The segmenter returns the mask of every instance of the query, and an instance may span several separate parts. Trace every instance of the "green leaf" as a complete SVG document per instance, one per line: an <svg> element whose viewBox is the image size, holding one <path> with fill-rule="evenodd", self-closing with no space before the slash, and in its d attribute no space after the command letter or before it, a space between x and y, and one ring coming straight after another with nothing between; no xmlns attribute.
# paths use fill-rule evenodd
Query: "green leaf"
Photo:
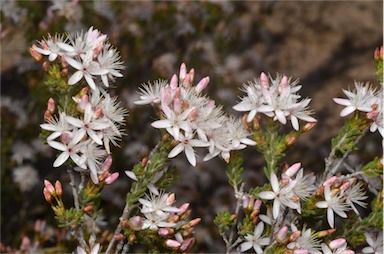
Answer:
<svg viewBox="0 0 384 254"><path fill-rule="evenodd" d="M366 177L370 178L374 178L383 174L383 165L381 164L381 160L379 157L375 157L374 160L365 165L361 170L361 171Z"/></svg>

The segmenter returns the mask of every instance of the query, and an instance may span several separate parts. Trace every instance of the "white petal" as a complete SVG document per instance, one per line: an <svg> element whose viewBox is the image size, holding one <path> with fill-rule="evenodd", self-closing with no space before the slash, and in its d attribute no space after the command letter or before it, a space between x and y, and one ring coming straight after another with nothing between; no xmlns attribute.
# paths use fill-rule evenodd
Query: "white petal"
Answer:
<svg viewBox="0 0 384 254"><path fill-rule="evenodd" d="M55 60L56 60L56 59L58 55L57 53L51 53L49 56L49 61L51 61L51 62Z"/></svg>
<svg viewBox="0 0 384 254"><path fill-rule="evenodd" d="M73 67L74 68L78 70L82 70L83 68L82 62L81 64L79 61L77 61L70 57L66 57L65 59L67 63Z"/></svg>
<svg viewBox="0 0 384 254"><path fill-rule="evenodd" d="M84 76L88 84L91 88L93 90L97 89L96 88L96 85L91 75L87 73L84 73Z"/></svg>
<svg viewBox="0 0 384 254"><path fill-rule="evenodd" d="M51 147L61 151L67 151L67 147L63 144L56 141L47 141L49 146L51 146Z"/></svg>
<svg viewBox="0 0 384 254"><path fill-rule="evenodd" d="M78 144L78 143L85 135L85 130L83 129L78 130L80 131L75 132L74 136L73 136L71 141L69 142L73 145Z"/></svg>
<svg viewBox="0 0 384 254"><path fill-rule="evenodd" d="M271 112L275 109L271 106L267 105L262 105L257 108L258 111L264 113Z"/></svg>
<svg viewBox="0 0 384 254"><path fill-rule="evenodd" d="M233 109L237 111L250 111L252 108L252 106L248 103L241 102L236 105L232 107L234 108Z"/></svg>
<svg viewBox="0 0 384 254"><path fill-rule="evenodd" d="M347 106L347 107L343 109L340 113L340 117L341 116L343 117L348 115L355 111L357 109L353 106Z"/></svg>
<svg viewBox="0 0 384 254"><path fill-rule="evenodd" d="M100 145L103 145L103 143L99 136L92 130L88 129L87 132L87 133L92 139L96 143Z"/></svg>
<svg viewBox="0 0 384 254"><path fill-rule="evenodd" d="M73 52L74 50L75 49L71 46L65 43L61 42L57 42L56 44L62 49L65 51L69 52Z"/></svg>
<svg viewBox="0 0 384 254"><path fill-rule="evenodd" d="M156 128L168 128L172 126L172 125L169 120L158 120L154 122L151 125Z"/></svg>
<svg viewBox="0 0 384 254"><path fill-rule="evenodd" d="M316 207L321 208L328 208L328 202L326 201L321 201L316 203Z"/></svg>
<svg viewBox="0 0 384 254"><path fill-rule="evenodd" d="M150 191L151 192L156 195L159 195L160 194L158 190L154 185L150 183L147 187Z"/></svg>
<svg viewBox="0 0 384 254"><path fill-rule="evenodd" d="M53 140L60 136L61 136L61 132L54 132L49 136L47 138L48 142L49 140Z"/></svg>
<svg viewBox="0 0 384 254"><path fill-rule="evenodd" d="M76 127L80 128L84 126L84 122L82 120L75 118L71 116L66 116L65 118L67 122Z"/></svg>
<svg viewBox="0 0 384 254"><path fill-rule="evenodd" d="M276 196L276 194L274 192L270 191L263 191L259 193L258 196L263 199L271 200L275 198Z"/></svg>
<svg viewBox="0 0 384 254"><path fill-rule="evenodd" d="M276 109L275 112L276 116L280 123L283 123L281 124L285 125L287 121L285 116L283 112L284 111L279 110L281 109Z"/></svg>
<svg viewBox="0 0 384 254"><path fill-rule="evenodd" d="M263 251L261 247L259 246L261 245L255 244L254 243L253 247L256 253L259 254L263 254Z"/></svg>
<svg viewBox="0 0 384 254"><path fill-rule="evenodd" d="M55 161L54 160L53 167L58 167L62 165L69 157L69 153L68 152L64 152L62 153L61 153Z"/></svg>
<svg viewBox="0 0 384 254"><path fill-rule="evenodd" d="M299 129L299 125L297 117L296 117L293 115L291 115L291 122L293 127L297 132Z"/></svg>
<svg viewBox="0 0 384 254"><path fill-rule="evenodd" d="M251 122L254 118L256 116L257 112L254 108L253 110L251 110L247 117L247 122Z"/></svg>
<svg viewBox="0 0 384 254"><path fill-rule="evenodd" d="M107 75L102 75L101 77L103 84L107 87L109 87L109 84Z"/></svg>
<svg viewBox="0 0 384 254"><path fill-rule="evenodd" d="M240 251L243 252L244 252L252 248L253 244L250 242L245 242L241 244L240 247Z"/></svg>
<svg viewBox="0 0 384 254"><path fill-rule="evenodd" d="M273 204L273 215L274 219L277 219L278 216L280 211L280 203L279 199L275 198Z"/></svg>
<svg viewBox="0 0 384 254"><path fill-rule="evenodd" d="M248 138L244 138L240 139L241 143L248 145L253 146L257 144L255 141Z"/></svg>
<svg viewBox="0 0 384 254"><path fill-rule="evenodd" d="M255 228L254 231L254 237L259 238L260 238L261 234L262 235L264 228L264 224L263 222L259 222Z"/></svg>
<svg viewBox="0 0 384 254"><path fill-rule="evenodd" d="M171 151L168 156L168 158L173 158L179 154L184 150L184 148L183 144L179 143L181 144L176 145Z"/></svg>
<svg viewBox="0 0 384 254"><path fill-rule="evenodd" d="M72 75L68 81L68 85L73 85L80 81L83 77L83 73L82 71L78 71L76 72Z"/></svg>
<svg viewBox="0 0 384 254"><path fill-rule="evenodd" d="M351 103L348 99L338 98L333 98L334 102L335 102L340 105L346 106L350 106L351 104Z"/></svg>
<svg viewBox="0 0 384 254"><path fill-rule="evenodd" d="M132 171L127 171L129 170L125 171L125 174L130 178L135 181L139 181L138 180L134 172Z"/></svg>
<svg viewBox="0 0 384 254"><path fill-rule="evenodd" d="M347 214L343 211L334 210L335 213L339 215L339 216L343 218L347 218Z"/></svg>
<svg viewBox="0 0 384 254"><path fill-rule="evenodd" d="M92 249L90 253L91 254L97 254L99 250L100 246L100 245L98 242Z"/></svg>
<svg viewBox="0 0 384 254"><path fill-rule="evenodd" d="M57 131L58 129L55 125L51 124L40 124L40 127L45 130L52 131Z"/></svg>
<svg viewBox="0 0 384 254"><path fill-rule="evenodd" d="M334 215L333 210L329 207L328 206L327 213L327 219L329 224L331 228L334 228Z"/></svg>
<svg viewBox="0 0 384 254"><path fill-rule="evenodd" d="M270 178L272 188L275 193L277 193L279 190L279 184L278 179L275 173L273 171L271 174L271 180Z"/></svg>
<svg viewBox="0 0 384 254"><path fill-rule="evenodd" d="M194 151L192 147L190 146L185 146L185 154L188 160L192 166L196 166L196 159Z"/></svg>

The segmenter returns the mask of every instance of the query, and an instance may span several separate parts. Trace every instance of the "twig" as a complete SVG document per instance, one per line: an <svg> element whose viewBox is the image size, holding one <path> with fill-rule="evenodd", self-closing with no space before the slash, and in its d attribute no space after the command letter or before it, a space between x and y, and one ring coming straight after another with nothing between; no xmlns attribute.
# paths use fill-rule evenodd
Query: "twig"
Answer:
<svg viewBox="0 0 384 254"><path fill-rule="evenodd" d="M235 212L236 216L237 215L231 228L229 239L222 239L225 241L226 245L226 253L230 253L230 252L237 244L237 242L239 238L233 243L233 240L235 231L237 224L239 211L242 204L242 199L244 187L244 183L243 182L240 186L240 190L238 190L237 185L232 186L234 187L235 196L237 200Z"/></svg>
<svg viewBox="0 0 384 254"><path fill-rule="evenodd" d="M336 159L336 155L335 157L336 150L340 143L341 144L342 144L347 136L347 134L341 138L338 144L335 145L331 151L329 156L328 157L325 161L326 166L324 172L322 181L323 181L336 173L338 169L341 164L353 150L354 149L350 149L343 154L343 156L334 167L333 165ZM363 130L360 136L355 140L354 144L357 145L369 130L369 126L367 128Z"/></svg>

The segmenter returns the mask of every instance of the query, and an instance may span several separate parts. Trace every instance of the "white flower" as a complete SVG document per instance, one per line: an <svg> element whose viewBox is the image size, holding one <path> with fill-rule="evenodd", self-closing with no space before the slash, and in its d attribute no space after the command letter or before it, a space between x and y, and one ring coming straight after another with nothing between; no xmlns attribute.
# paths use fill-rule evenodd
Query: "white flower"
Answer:
<svg viewBox="0 0 384 254"><path fill-rule="evenodd" d="M293 191L296 196L300 198L300 200L305 200L316 191L315 180L316 182L316 178L313 174L308 174L304 176L303 172L303 168L301 168L297 174L295 179L296 183L297 184L293 187Z"/></svg>
<svg viewBox="0 0 384 254"><path fill-rule="evenodd" d="M355 206L355 204L356 204L365 208L368 205L362 201L368 198L365 194L365 192L363 188L362 190L362 185L363 185L360 181L353 186L347 189L345 193L346 201L347 204L350 205L353 210L356 214L360 214Z"/></svg>
<svg viewBox="0 0 384 254"><path fill-rule="evenodd" d="M134 104L139 105L152 104L156 104L160 103L161 99L161 92L160 94L161 89L167 85L167 82L162 80L158 80L160 81L155 81L154 84L148 83L150 84L143 84L141 88L138 89L140 89L139 96L140 100L134 102Z"/></svg>
<svg viewBox="0 0 384 254"><path fill-rule="evenodd" d="M123 75L118 71L124 69L123 62L120 61L120 56L118 52L113 48L109 45L106 45L100 53L97 58L99 64L101 69L109 71L105 74L101 75L101 77L103 84L107 87L109 87L109 83L108 79L110 78L110 79L114 77L123 77Z"/></svg>
<svg viewBox="0 0 384 254"><path fill-rule="evenodd" d="M96 85L94 80L93 79L93 75L104 75L108 73L108 70L104 69L101 68L99 63L93 61L93 51L88 51L84 57L84 59L80 59L76 60L70 57L66 57L66 61L67 61L69 65L78 70L69 78L68 83L69 85L73 85L80 81L83 77L84 77L89 86L94 90L96 89Z"/></svg>
<svg viewBox="0 0 384 254"><path fill-rule="evenodd" d="M100 244L98 242L92 249L89 253L90 254L96 254L98 253L100 248ZM76 253L79 254L88 254L83 248L78 246L76 250Z"/></svg>
<svg viewBox="0 0 384 254"><path fill-rule="evenodd" d="M281 209L287 206L293 209L300 209L300 207L298 203L293 201L291 198L293 197L293 192L292 190L296 184L295 180L290 181L287 186L280 186L279 183L278 179L275 173L273 172L272 171L270 180L272 188L273 191L263 191L259 193L259 197L265 199L270 200L274 200L273 205L273 215L274 219L277 219Z"/></svg>
<svg viewBox="0 0 384 254"><path fill-rule="evenodd" d="M56 35L53 39L50 35L47 40L46 39L40 42L41 47L43 48L36 47L38 46L33 46L33 49L38 52L44 55L48 55L49 56L48 58L50 62L55 61L57 57L63 55L63 52L59 46L60 43L64 43L64 41L63 36Z"/></svg>
<svg viewBox="0 0 384 254"><path fill-rule="evenodd" d="M339 238L332 241L327 245L324 243L321 244L321 248L324 254L354 254L355 252L353 250L347 249L347 244L346 240L342 238Z"/></svg>
<svg viewBox="0 0 384 254"><path fill-rule="evenodd" d="M359 82L355 82L355 88L356 88L355 92L348 91L343 89L344 92L348 99L338 98L333 99L336 103L347 107L340 112L340 115L342 117L346 116L357 110L364 112L369 112L373 110L371 106L376 100L375 95L376 91L368 84L370 83L365 84L365 85Z"/></svg>
<svg viewBox="0 0 384 254"><path fill-rule="evenodd" d="M103 143L101 139L96 131L99 131L106 128L110 127L110 124L104 119L93 119L94 112L93 112L91 104L87 104L84 114L84 119L82 120L69 116L66 117L67 122L68 122L74 126L80 128L79 131L83 136L87 133L89 137L97 143L97 144L102 145Z"/></svg>
<svg viewBox="0 0 384 254"><path fill-rule="evenodd" d="M82 147L81 148L80 152L82 153L81 157L81 161L84 162L79 166L85 169L89 169L90 173L91 181L92 179L93 183L98 184L98 173L100 173L103 171L99 168L102 164L102 160L103 161L107 154L105 150L99 149L101 148L95 144L92 140L87 140L89 141L84 142Z"/></svg>
<svg viewBox="0 0 384 254"><path fill-rule="evenodd" d="M347 218L347 214L344 212L350 210L345 202L345 198L339 193L332 196L331 195L330 185L326 183L325 187L324 192L325 201L321 201L316 203L316 207L321 208L327 208L327 218L328 222L332 229L333 227L334 229L334 213L338 214L339 216L343 218Z"/></svg>
<svg viewBox="0 0 384 254"><path fill-rule="evenodd" d="M270 239L268 238L261 238L261 236L264 230L264 224L263 222L259 222L255 228L254 231L253 236L252 234L248 234L243 238L245 238L245 242L243 242L240 246L240 252L244 252L252 248L253 246L254 251L258 254L264 253L263 252L262 246L266 246L270 243Z"/></svg>
<svg viewBox="0 0 384 254"><path fill-rule="evenodd" d="M39 179L37 171L30 165L22 165L24 166L20 166L13 169L12 170L13 181L17 184L22 192L28 191L30 190L38 183Z"/></svg>
<svg viewBox="0 0 384 254"><path fill-rule="evenodd" d="M379 231L376 236L374 236L371 234L367 232L364 233L366 240L369 245L369 247L364 247L362 250L362 252L368 254L368 253L381 254L383 253L383 231Z"/></svg>
<svg viewBox="0 0 384 254"><path fill-rule="evenodd" d="M308 252L306 253L315 254L320 254L321 252L319 251L320 247L320 240L316 238L316 232L312 232L312 231L309 227L307 230L305 224L302 230L301 229L301 234L294 242L290 242L287 246L288 249L297 250L305 250ZM298 231L297 227L293 224L291 224L292 233Z"/></svg>
<svg viewBox="0 0 384 254"><path fill-rule="evenodd" d="M70 157L80 168L83 162L78 154L80 150L82 145L83 144L78 142L83 138L84 134L76 129L74 129L72 133L65 133L65 139L69 139L69 141L67 144L66 142L62 143L55 141L49 140L47 141L50 146L58 150L62 151L62 152L57 158L54 162L53 167L59 167Z"/></svg>
<svg viewBox="0 0 384 254"><path fill-rule="evenodd" d="M168 158L173 158L175 157L183 151L184 151L187 158L189 162L192 166L196 166L196 156L193 147L206 147L210 144L201 140L195 139L193 139L191 135L184 137L184 135L180 133L179 136L180 143L175 146L170 152L168 156Z"/></svg>
<svg viewBox="0 0 384 254"><path fill-rule="evenodd" d="M73 129L73 125L72 127L66 120L66 116L65 112L61 112L59 115L59 119L56 118L56 117L49 120L48 119L48 123L42 124L40 124L40 127L45 130L47 130L53 132L50 136L48 136L47 140L53 140L57 138L63 134L64 133L69 131Z"/></svg>

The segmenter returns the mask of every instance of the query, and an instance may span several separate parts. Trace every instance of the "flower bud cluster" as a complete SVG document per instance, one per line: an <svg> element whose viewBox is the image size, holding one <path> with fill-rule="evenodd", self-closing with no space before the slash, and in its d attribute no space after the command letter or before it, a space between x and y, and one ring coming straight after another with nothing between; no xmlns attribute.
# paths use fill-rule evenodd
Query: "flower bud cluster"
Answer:
<svg viewBox="0 0 384 254"><path fill-rule="evenodd" d="M256 145L254 141L248 138L249 134L242 124L241 120L224 114L221 107L217 107L214 101L201 93L204 88L209 84L209 77L202 78L196 86L192 86L194 75L194 69L191 69L188 73L184 62L180 68L179 78L174 74L169 83L163 82L158 82L153 85L152 84L144 85L140 92L140 99L134 103L139 105L150 104L160 109L162 114L161 119L152 123L153 127L162 129L166 129L176 142L174 149L169 154L169 158L172 158L184 151L188 160L194 167L196 163L195 147L207 147L208 153L203 160L208 160L220 154L228 163L231 150L238 150L243 149L248 145Z"/></svg>
<svg viewBox="0 0 384 254"><path fill-rule="evenodd" d="M346 107L340 112L340 116L344 117L356 111L364 113L366 117L370 122L370 131L374 133L377 129L384 138L383 97L383 91L381 88L379 91L374 88L368 83L355 82L355 91L346 90L342 90L348 98L347 99L341 98L334 98L333 100L338 104Z"/></svg>
<svg viewBox="0 0 384 254"><path fill-rule="evenodd" d="M298 85L298 80L291 82L291 79L286 76L278 76L274 80L270 75L269 78L266 74L261 73L260 78L255 80L247 85L244 85L242 89L246 94L237 105L233 107L236 111L249 112L247 118L247 122L250 122L260 113L279 121L283 125L287 124L287 120L291 120L292 125L295 130L299 130L299 119L311 123L317 120L311 117L312 111L307 108L311 100L308 98L301 100L301 96L297 92L302 88Z"/></svg>
<svg viewBox="0 0 384 254"><path fill-rule="evenodd" d="M46 39L39 42L39 46L33 45L30 49L31 55L38 61L42 61L42 55L48 56L49 62L59 60L63 68L62 74L67 74L69 66L75 69L75 71L68 80L68 85L74 85L84 78L88 85L94 90L97 88L97 82L99 81L109 88L109 82L114 80L114 78L123 76L120 72L124 67L121 62L119 52L110 45L108 41L108 37L92 27L87 32L78 34L73 39L70 35L66 38L61 35L50 36ZM48 62L44 62L43 66L49 65Z"/></svg>
<svg viewBox="0 0 384 254"><path fill-rule="evenodd" d="M327 219L329 224L331 228L334 228L334 213L338 215L343 218L347 218L346 211L353 210L356 214L360 214L356 206L366 207L367 204L362 201L368 198L366 195L361 182L358 182L356 178L351 178L344 180L335 176L327 179L318 189L316 193L318 195L324 195L325 200L316 203L316 207L321 208L327 208Z"/></svg>
<svg viewBox="0 0 384 254"><path fill-rule="evenodd" d="M52 117L46 119L47 123L40 125L42 129L52 132L52 134L48 136L47 141L50 146L62 152L52 165L57 168L70 158L82 170L89 171L92 181L97 184L98 182L98 174L102 174L105 170L102 169L102 163L110 152L110 143L117 145L117 141L122 137L123 133L121 128L124 123L124 118L126 114L126 110L120 107L115 98L111 98L109 94L98 89L88 91L88 88L84 88L73 98L77 105L77 109L80 117L76 118L72 116L68 116L65 112L59 112L59 119ZM51 98L49 104L55 103Z"/></svg>
<svg viewBox="0 0 384 254"><path fill-rule="evenodd" d="M172 250L185 252L191 248L195 241L193 235L194 227L201 221L200 217L192 220L188 219L191 212L188 202L178 207L172 206L175 202L175 195L171 193L160 192L158 195L152 193L144 198L138 199L142 206L140 211L143 216L137 215L132 217L128 220L122 222L123 227L134 231L149 232L156 232L166 247ZM135 239L131 234L130 238Z"/></svg>

